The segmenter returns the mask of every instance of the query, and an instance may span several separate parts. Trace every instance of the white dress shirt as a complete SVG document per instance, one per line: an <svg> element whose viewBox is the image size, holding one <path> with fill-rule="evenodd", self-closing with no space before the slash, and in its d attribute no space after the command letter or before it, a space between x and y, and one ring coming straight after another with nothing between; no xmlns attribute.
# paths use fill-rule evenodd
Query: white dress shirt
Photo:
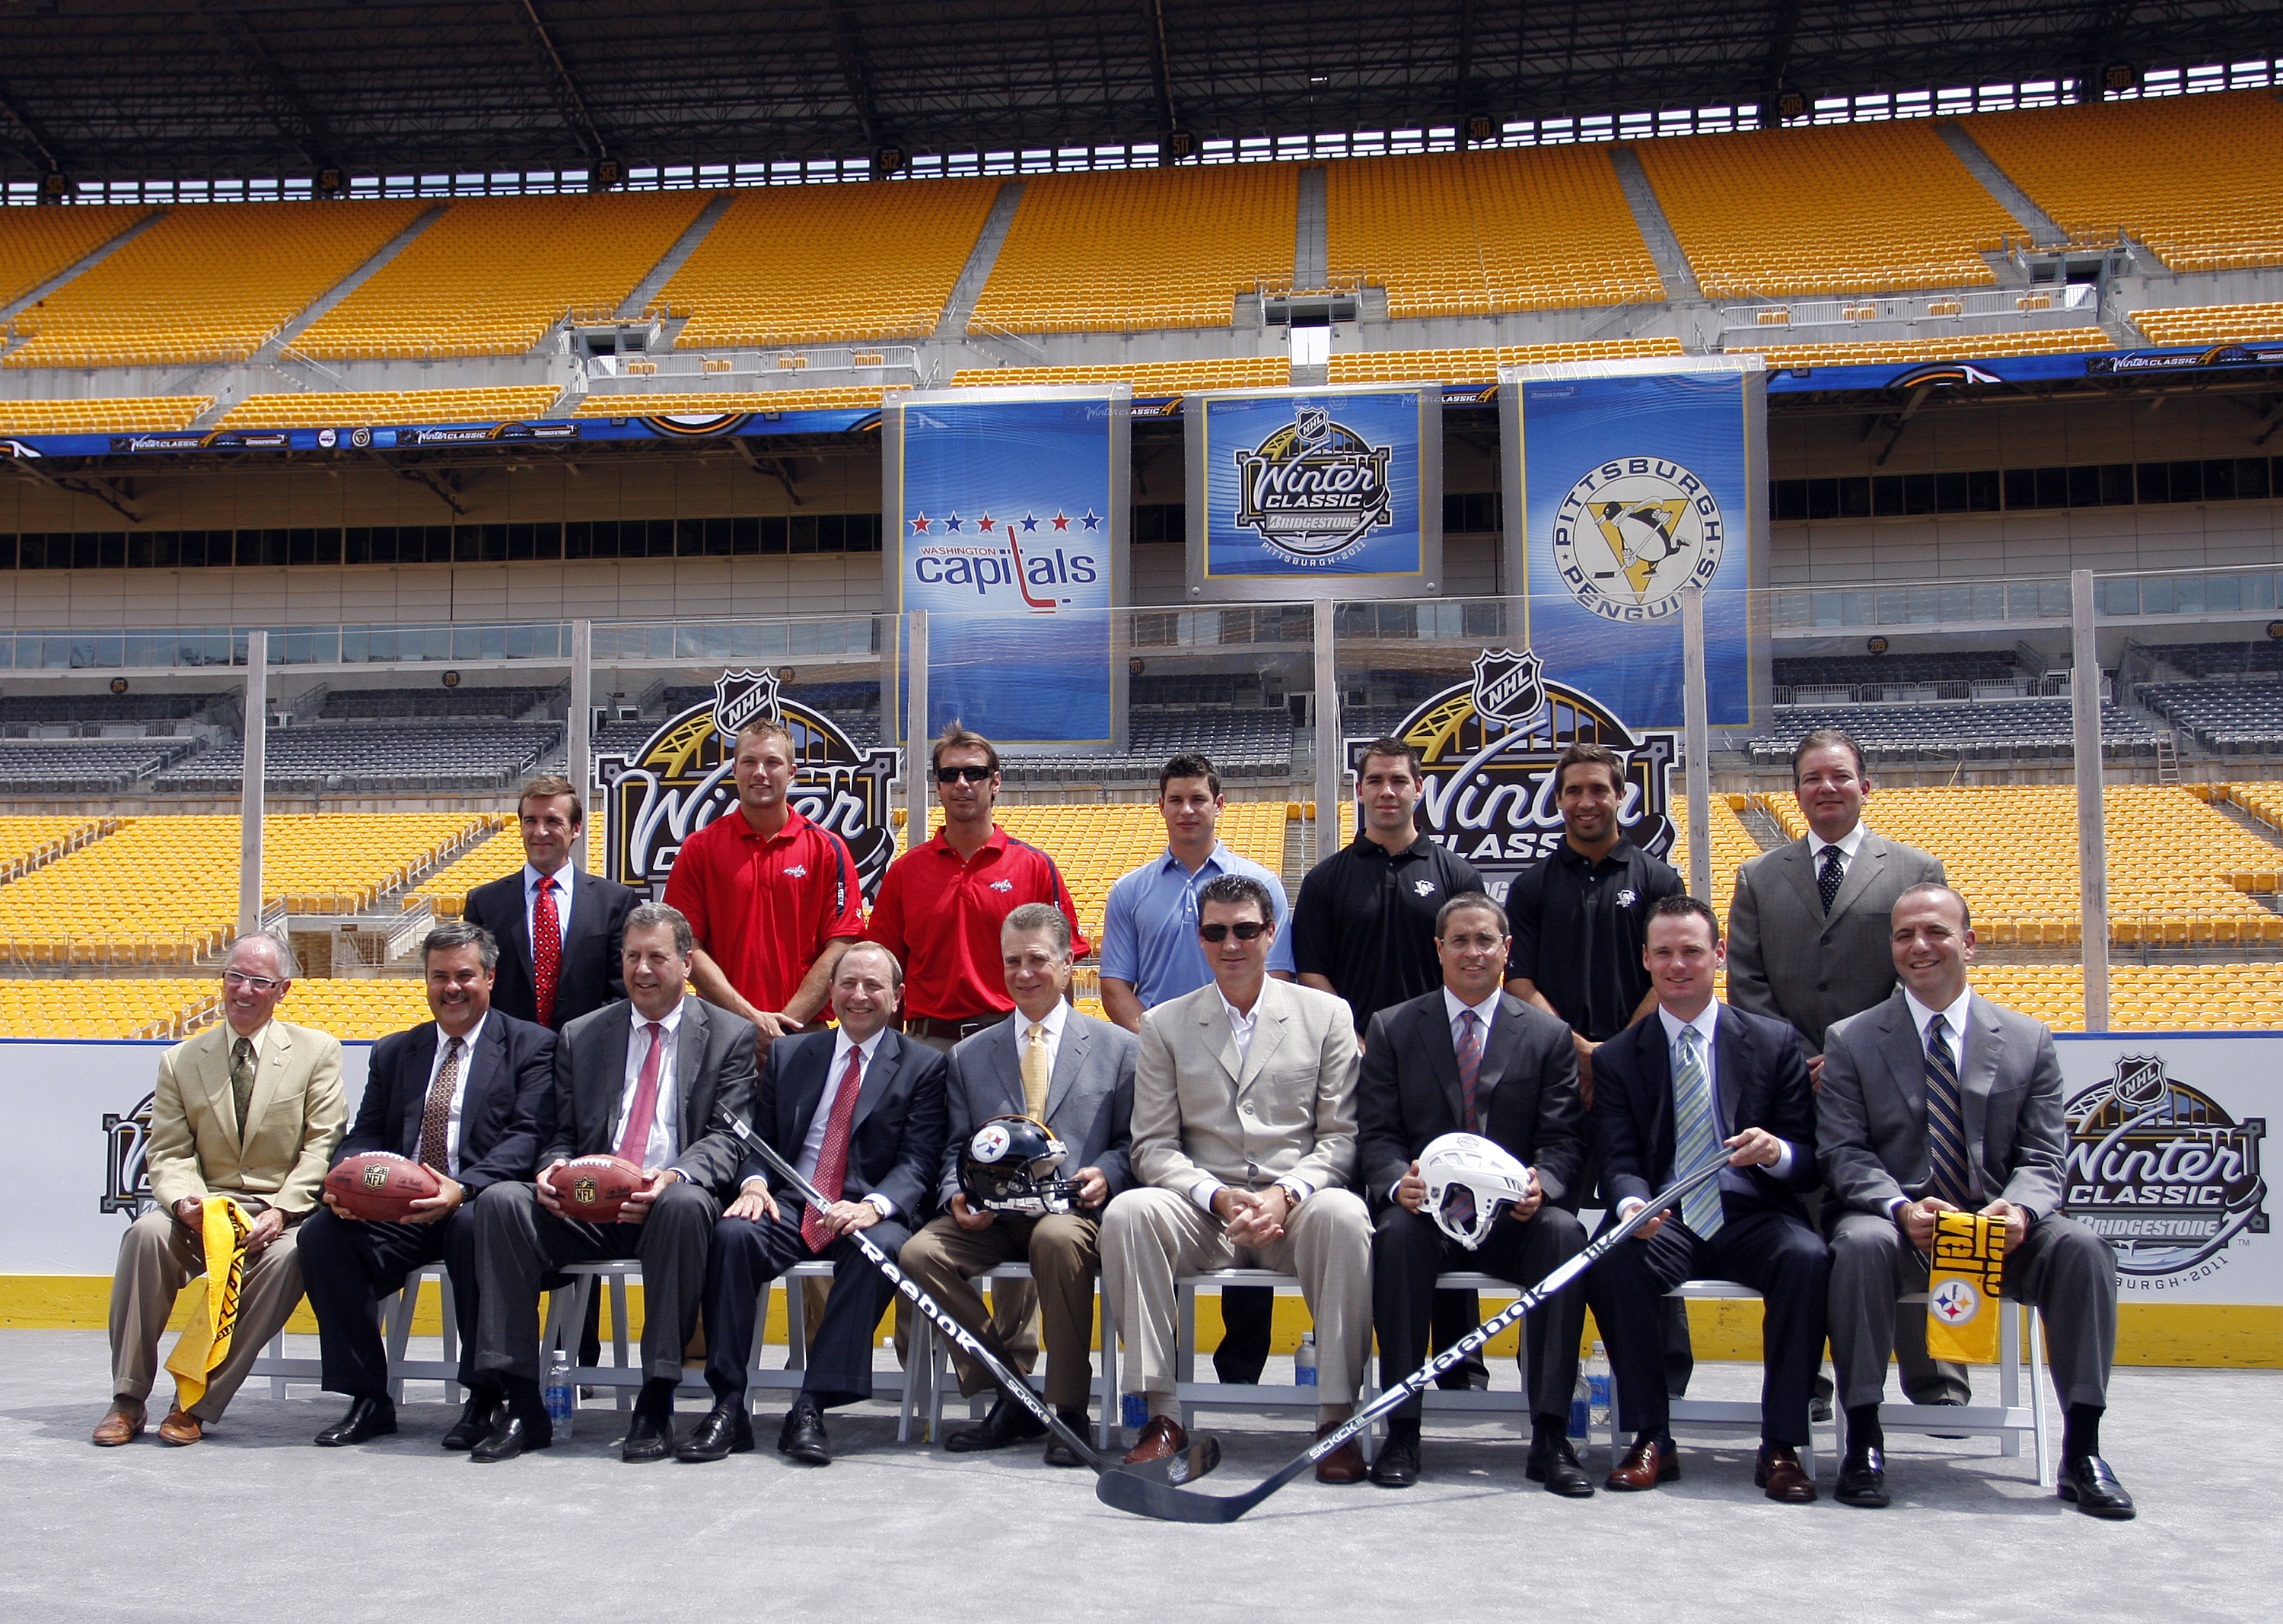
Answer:
<svg viewBox="0 0 2283 1624"><path fill-rule="evenodd" d="M567 940L573 905L575 863L566 862L549 877L554 882L554 900L557 917L558 940ZM527 863L523 871L526 941L536 949L535 910L541 876L536 868Z"/></svg>
<svg viewBox="0 0 2283 1624"><path fill-rule="evenodd" d="M685 1005L680 1003L660 1020L663 1046L651 1126L642 1160L646 1170L670 1167L679 1154L678 1029ZM650 1019L630 1005L631 1027L620 1099L613 1118L611 1141L614 1147L621 1140L651 1041L645 1028Z"/></svg>
<svg viewBox="0 0 2283 1624"><path fill-rule="evenodd" d="M1806 839L1813 872L1819 878L1822 870L1827 845L1836 847L1840 853L1843 880L1860 850L1867 833L1866 825L1859 819L1847 834L1835 841L1826 843L1811 830Z"/></svg>
<svg viewBox="0 0 2283 1624"><path fill-rule="evenodd" d="M1962 1081L1966 1072L1966 1043L1972 991L1969 986L1952 1004L1938 1011L1924 1004L1906 987L1903 990L1917 1035L1921 1056L1928 1048L1928 1027L1938 1017L1944 1023L1945 1042L1951 1054L1954 1070ZM1907 1196L1890 1200L1888 1210L1890 1220L1901 1207L1912 1204Z"/></svg>
<svg viewBox="0 0 2283 1624"><path fill-rule="evenodd" d="M464 1105L474 1049L480 1037L487 1013L461 1039L460 1066L449 1108L446 1144L448 1175L457 1180L461 1170L460 1145ZM425 1103L447 1058L454 1039L438 1026L436 1049L423 1096L423 1113L425 1118Z"/></svg>
<svg viewBox="0 0 2283 1624"><path fill-rule="evenodd" d="M1468 1005L1446 984L1443 989L1444 1002L1454 1052L1460 1048L1462 1034L1461 1015L1470 1008L1477 1017L1478 1046L1486 1053L1488 1038L1503 990L1497 988L1479 1003ZM1390 1199L1396 1199L1400 1180L1390 1189Z"/></svg>
<svg viewBox="0 0 2283 1624"><path fill-rule="evenodd" d="M861 1090L864 1079L868 1078L887 1027L883 1027L860 1044L851 1043L845 1028L838 1029L824 1089L804 1137L795 1169L802 1177L814 1184L831 1113L852 1053L859 1055L859 1073L855 1086ZM892 1199L876 1191L863 1198L877 1207L883 1216L894 1216L895 1206Z"/></svg>
<svg viewBox="0 0 2283 1624"><path fill-rule="evenodd" d="M1058 997L1040 1023L1044 1029L1042 1035L1046 1054L1048 1074L1050 1079L1058 1058L1060 1039L1065 1028L1070 1004L1067 999ZM1032 1022L1018 1009L1012 1012L1014 1040L1019 1080L1021 1058L1029 1048L1029 1029Z"/></svg>

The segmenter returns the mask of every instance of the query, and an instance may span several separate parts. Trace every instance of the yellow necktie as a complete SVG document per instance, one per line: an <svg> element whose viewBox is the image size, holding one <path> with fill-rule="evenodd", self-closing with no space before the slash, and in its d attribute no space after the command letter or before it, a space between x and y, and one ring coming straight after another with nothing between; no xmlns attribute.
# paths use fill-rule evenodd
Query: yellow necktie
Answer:
<svg viewBox="0 0 2283 1624"><path fill-rule="evenodd" d="M1043 1023L1032 1021L1028 1027L1028 1041L1021 1059L1021 1074L1024 1089L1026 1114L1043 1124L1050 1079L1050 1071Z"/></svg>

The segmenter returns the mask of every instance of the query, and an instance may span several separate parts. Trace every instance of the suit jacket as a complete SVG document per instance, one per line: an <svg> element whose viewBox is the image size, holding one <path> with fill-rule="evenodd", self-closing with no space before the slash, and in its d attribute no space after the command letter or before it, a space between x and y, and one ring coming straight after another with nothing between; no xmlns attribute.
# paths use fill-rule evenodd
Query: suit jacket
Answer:
<svg viewBox="0 0 2283 1624"><path fill-rule="evenodd" d="M749 1119L754 1093L756 1029L742 1018L693 995L685 995L674 1053L681 1152L671 1166L685 1177L725 1199L733 1191L744 1152L727 1123ZM554 1128L536 1160L542 1168L559 1158L615 1152L614 1120L621 1097L633 1027L631 1001L620 1000L577 1019L558 1034L554 1062Z"/></svg>
<svg viewBox="0 0 2283 1624"><path fill-rule="evenodd" d="M854 1201L877 1192L892 1203L897 1221L916 1230L931 1207L947 1130L946 1056L892 1028L883 1033L870 1065L866 1067L853 1120L841 1198ZM757 1095L753 1122L758 1131L788 1163L799 1165L804 1142L823 1098L838 1035L828 1031L778 1038L771 1043ZM738 1183L763 1179L793 1216L800 1205L789 1186L756 1155L747 1155L738 1174Z"/></svg>
<svg viewBox="0 0 2283 1624"><path fill-rule="evenodd" d="M573 1020L627 995L619 957L624 919L643 894L581 870L575 879L569 929L563 942L552 1026L558 1032ZM538 1019L533 946L526 924L522 865L511 874L469 891L463 917L490 931L499 943L500 953L491 1006L527 1022Z"/></svg>
<svg viewBox="0 0 2283 1624"><path fill-rule="evenodd" d="M1780 1180L1770 1167L1733 1169L1720 1179L1726 1206L1771 1208L1805 1220L1799 1196L1820 1183L1812 1091L1796 1034L1788 1025L1722 1004L1713 1035L1715 1087L1728 1136L1757 1126L1789 1144L1793 1161L1787 1175ZM1675 1177L1676 1136L1669 1041L1660 1015L1655 1011L1595 1050L1593 1117L1603 1159L1603 1184L1613 1209L1628 1197L1649 1200Z"/></svg>
<svg viewBox="0 0 2283 1624"><path fill-rule="evenodd" d="M1254 1007L1255 1025L1248 1050L1241 1057L1216 983L1153 1008L1144 1020L1136 1061L1132 1160L1137 1182L1187 1193L1206 1176L1241 1189L1259 1190L1288 1175L1319 1190L1347 1184L1355 1172L1357 1050L1352 1011L1344 1000L1315 989L1268 978Z"/></svg>
<svg viewBox="0 0 2283 1624"><path fill-rule="evenodd" d="M541 1144L553 1137L556 1034L494 1009L487 1014L472 1050L464 1058L458 1178L471 1198L495 1183L532 1180ZM372 1050L365 1089L354 1125L334 1158L385 1150L417 1159L426 1097L440 1042L439 1027L433 1020L380 1039Z"/></svg>
<svg viewBox="0 0 2283 1624"><path fill-rule="evenodd" d="M1375 1213L1390 1204L1391 1190L1430 1140L1463 1129L1462 1093L1443 990L1437 991L1374 1014L1365 1043L1357 1094L1361 1183ZM1477 1115L1483 1134L1536 1170L1547 1201L1559 1205L1568 1194L1583 1161L1585 1118L1571 1031L1564 1021L1502 992L1484 1050L1477 1082Z"/></svg>
<svg viewBox="0 0 2283 1624"><path fill-rule="evenodd" d="M1827 917L1822 909L1812 835L1749 860L1738 871L1728 920L1727 1000L1734 1008L1790 1022L1815 1054L1822 1051L1830 1024L1874 1006L1894 991L1897 982L1890 942L1891 910L1901 893L1915 885L1945 881L1940 860L1917 848L1885 839L1868 830Z"/></svg>
<svg viewBox="0 0 2283 1624"><path fill-rule="evenodd" d="M229 1072L235 1034L225 1020L168 1050L160 1062L145 1157L153 1198L163 1206L210 1195L252 1198L294 1216L313 1208L347 1117L339 1042L330 1034L272 1019L263 1035L248 1113L250 1129L240 1128Z"/></svg>
<svg viewBox="0 0 2283 1624"><path fill-rule="evenodd" d="M1123 1028L1072 1010L1066 1013L1045 1105L1046 1123L1070 1151L1065 1175L1088 1166L1101 1168L1113 1197L1131 1183L1130 1151L1136 1039ZM1017 1014L961 1042L949 1055L946 1083L949 1116L936 1197L946 1206L958 1191L960 1152L982 1122L994 1116L1024 1114L1025 1097L1020 1072L1023 1019Z"/></svg>
<svg viewBox="0 0 2283 1624"><path fill-rule="evenodd" d="M1923 1049L1904 993L1898 988L1885 1003L1831 1027L1817 1107L1819 1144L1832 1191L1850 1209L1885 1215L1896 1198L1926 1195L1933 1176L1927 1130ZM2062 1081L2051 1032L2032 1018L1999 1007L1976 994L1971 998L1959 1068L1969 1171L1976 1179L1979 1203L1999 1196L2043 1219L2062 1206L2064 1152Z"/></svg>

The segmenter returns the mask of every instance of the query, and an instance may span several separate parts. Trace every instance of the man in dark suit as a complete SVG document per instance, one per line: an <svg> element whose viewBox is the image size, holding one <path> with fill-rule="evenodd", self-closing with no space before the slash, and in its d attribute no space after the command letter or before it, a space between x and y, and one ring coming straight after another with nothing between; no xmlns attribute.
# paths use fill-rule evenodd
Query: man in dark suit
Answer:
<svg viewBox="0 0 2283 1624"><path fill-rule="evenodd" d="M948 1058L948 1125L936 1195L946 1210L908 1242L899 1261L907 1273L1006 1363L1027 1377L1037 1347L1009 1346L995 1333L970 1277L1001 1263L1021 1261L1031 1267L1042 1314L1048 1362L1047 1396L1076 1433L1087 1428L1095 1282L1100 1269L1100 1214L1110 1197L1130 1185L1129 1148L1136 1040L1127 1030L1076 1011L1066 1002L1073 944L1066 918L1052 905L1028 902L1010 912L1001 931L1005 982L1017 1008L1010 1019L959 1042ZM1031 1215L974 1210L962 1187L962 1152L986 1120L1025 1114L1046 1125L1069 1152L1058 1175L1079 1184L1072 1211ZM1028 1409L1002 1393L981 1426L950 1434L945 1447L954 1452L992 1450L1040 1435L1047 1430ZM989 1379L978 1362L954 1350L962 1394L973 1394ZM1046 1446L1048 1464L1076 1467L1081 1459L1057 1438Z"/></svg>
<svg viewBox="0 0 2283 1624"><path fill-rule="evenodd" d="M331 1197L301 1227L300 1240L307 1296L319 1323L323 1387L351 1396L349 1412L315 1437L320 1446L342 1447L397 1431L375 1304L399 1289L411 1270L442 1260L449 1271L460 1349L459 1379L470 1394L461 1417L442 1440L446 1449L468 1450L496 1425L500 1390L475 1372L478 1282L474 1201L495 1183L533 1177L542 1141L552 1136L555 1034L489 1007L499 949L488 931L464 921L438 926L425 940L425 994L433 1020L382 1039L373 1050L357 1119L334 1159L381 1150L420 1160L436 1174L443 1188L400 1222L366 1222L344 1211Z"/></svg>
<svg viewBox="0 0 2283 1624"><path fill-rule="evenodd" d="M753 1031L750 1024L687 993L693 934L684 916L662 903L643 902L628 912L622 938L622 973L629 996L573 1021L559 1036L555 1059L555 1124L536 1182L498 1183L478 1204L477 1250L481 1288L476 1370L499 1382L506 1401L498 1424L471 1452L476 1461L500 1461L552 1441L540 1392L537 1304L547 1275L568 1263L634 1256L641 1260L646 1303L642 1349L645 1377L620 1453L628 1463L661 1460L673 1451L672 1402L697 1319L709 1238L742 1158L729 1122L748 1117L754 1090ZM644 1167L649 1179L609 1225L567 1216L545 1176L570 1157L613 1153Z"/></svg>
<svg viewBox="0 0 2283 1624"><path fill-rule="evenodd" d="M684 1461L713 1461L754 1447L745 1396L759 1293L793 1263L822 1257L836 1264L831 1292L807 1357L804 1384L781 1429L777 1448L803 1465L830 1464L822 1410L871 1396L874 1334L894 1287L848 1236L861 1230L891 1259L898 1255L931 1198L946 1133L945 1057L888 1026L899 1007L903 974L895 956L877 943L857 943L839 956L830 988L838 1030L779 1038L771 1044L753 1112L756 1130L829 1201L820 1213L778 1182L757 1155L747 1159L738 1175L739 1192L715 1226L705 1279L706 1378L716 1403L677 1455Z"/></svg>
<svg viewBox="0 0 2283 1624"><path fill-rule="evenodd" d="M562 777L544 776L526 782L518 802L519 830L527 862L520 871L469 891L462 917L490 932L500 946L493 1006L515 1018L560 1031L571 1021L627 995L620 967L620 943L627 914L642 898L642 893L584 870L573 856L585 837L582 804L574 785Z"/></svg>
<svg viewBox="0 0 2283 1624"><path fill-rule="evenodd" d="M2117 1281L2108 1243L2061 1212L2065 1140L2061 1077L2050 1031L1969 991L1967 978L1975 943L1965 900L1948 886L1928 885L1905 891L1891 911L1891 956L1902 986L1886 1003L1830 1027L1818 1116L1819 1147L1833 1195L1830 1331L1849 1426L1836 1497L1859 1507L1887 1505L1879 1409L1900 1294L1926 1290L1936 1214L1966 1209L2006 1221L2001 1294L2040 1308L2055 1386L2066 1409L2059 1495L2093 1517L2123 1519L2135 1515L2133 1502L2099 1453L2099 1429L2115 1345Z"/></svg>
<svg viewBox="0 0 2283 1624"><path fill-rule="evenodd" d="M1679 1476L1663 1374L1660 1301L1673 1286L1692 1277L1731 1279L1759 1292L1765 1300L1762 1436L1754 1480L1773 1501L1804 1504L1816 1497L1796 1453L1809 1440L1810 1387L1824 1339L1828 1252L1806 1219L1799 1197L1819 1183L1811 1086L1796 1035L1786 1024L1738 1011L1714 999L1714 978L1726 958L1716 917L1701 901L1683 895L1661 898L1650 910L1644 955L1659 1007L1596 1050L1593 1118L1614 1222L1650 1203L1658 1191L1725 1152L1726 1171L1604 1257L1587 1277L1587 1299L1609 1345L1623 1423L1633 1434L1632 1444L1606 1483L1613 1491L1643 1490Z"/></svg>
<svg viewBox="0 0 2283 1624"><path fill-rule="evenodd" d="M1437 919L1436 940L1444 987L1372 1016L1358 1083L1360 1184L1377 1215L1373 1251L1374 1320L1380 1347L1383 1386L1393 1386L1425 1361L1436 1275L1446 1269L1485 1272L1523 1284L1533 1284L1585 1246L1585 1230L1573 1213L1561 1206L1583 1159L1583 1114L1573 1035L1565 1022L1502 991L1510 934L1503 908L1476 892L1447 899ZM1432 1139L1462 1131L1492 1139L1531 1169L1531 1198L1516 1205L1474 1252L1445 1236L1425 1207L1418 1156ZM1526 1319L1534 1425L1527 1476L1560 1495L1591 1495L1593 1489L1565 1435L1586 1303L1578 1281ZM1416 1395L1390 1417L1388 1436L1372 1467L1373 1481L1390 1487L1409 1487L1419 1477L1421 1401Z"/></svg>

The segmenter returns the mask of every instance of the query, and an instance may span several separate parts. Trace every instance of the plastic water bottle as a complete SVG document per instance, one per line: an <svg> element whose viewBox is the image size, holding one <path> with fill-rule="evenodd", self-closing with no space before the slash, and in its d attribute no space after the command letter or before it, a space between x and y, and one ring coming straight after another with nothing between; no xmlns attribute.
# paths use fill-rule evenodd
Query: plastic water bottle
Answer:
<svg viewBox="0 0 2283 1624"><path fill-rule="evenodd" d="M572 1367L566 1354L557 1349L548 1365L543 1387L544 1402L556 1437L560 1439L571 1436L576 1404L576 1394L572 1379Z"/></svg>
<svg viewBox="0 0 2283 1624"><path fill-rule="evenodd" d="M1123 1395L1123 1423L1126 1428L1137 1433L1146 1427L1149 1418L1146 1399L1142 1394L1129 1393Z"/></svg>
<svg viewBox="0 0 2283 1624"><path fill-rule="evenodd" d="M1318 1362L1315 1335L1313 1331L1303 1332L1294 1360L1296 1385L1313 1386L1318 1385Z"/></svg>
<svg viewBox="0 0 2283 1624"><path fill-rule="evenodd" d="M1590 1439L1592 1417L1592 1380L1582 1361L1574 1382L1566 1431L1570 1439L1581 1443Z"/></svg>
<svg viewBox="0 0 2283 1624"><path fill-rule="evenodd" d="M1597 1340L1592 1344L1592 1354L1586 1366L1584 1378L1588 1395L1588 1424L1593 1432L1605 1431L1609 1424L1611 1385L1610 1370L1602 1343Z"/></svg>

